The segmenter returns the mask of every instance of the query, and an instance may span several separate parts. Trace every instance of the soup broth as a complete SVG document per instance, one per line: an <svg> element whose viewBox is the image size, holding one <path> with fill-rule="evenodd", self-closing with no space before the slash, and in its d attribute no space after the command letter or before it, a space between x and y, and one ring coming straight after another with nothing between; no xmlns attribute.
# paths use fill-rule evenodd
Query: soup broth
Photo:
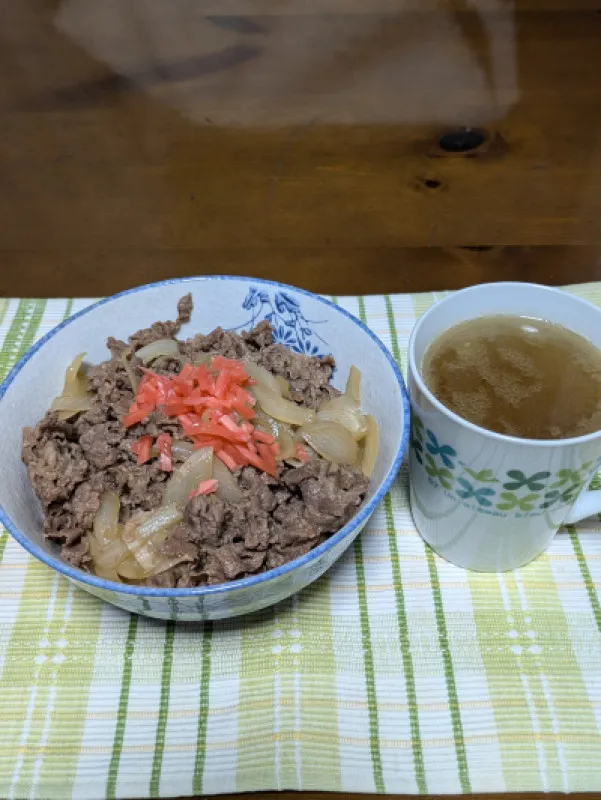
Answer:
<svg viewBox="0 0 601 800"><path fill-rule="evenodd" d="M508 315L498 315L469 320L452 327L434 341L425 354L422 371L424 382L442 404L469 422L495 432L527 439L561 439L585 435L601 429L601 351L590 342L572 331L544 320Z"/></svg>

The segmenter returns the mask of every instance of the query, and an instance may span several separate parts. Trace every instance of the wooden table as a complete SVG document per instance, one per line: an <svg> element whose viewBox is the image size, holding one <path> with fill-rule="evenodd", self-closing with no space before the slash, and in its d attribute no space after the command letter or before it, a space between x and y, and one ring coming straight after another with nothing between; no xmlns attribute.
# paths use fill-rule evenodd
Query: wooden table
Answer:
<svg viewBox="0 0 601 800"><path fill-rule="evenodd" d="M276 0L0 0L0 295L97 296L165 277L229 272L278 279L324 293L399 292L459 287L482 281L516 279L556 284L601 279L601 9L595 0Z"/></svg>

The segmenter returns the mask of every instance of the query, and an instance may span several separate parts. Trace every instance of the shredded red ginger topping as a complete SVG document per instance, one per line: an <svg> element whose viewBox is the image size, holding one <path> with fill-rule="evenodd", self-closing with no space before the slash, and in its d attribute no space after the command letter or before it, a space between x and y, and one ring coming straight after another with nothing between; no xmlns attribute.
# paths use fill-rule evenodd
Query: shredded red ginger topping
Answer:
<svg viewBox="0 0 601 800"><path fill-rule="evenodd" d="M170 376L158 374L146 369L128 414L121 418L124 426L129 427L143 421L155 410L160 410L165 416L177 419L187 437L194 443L195 449L211 447L218 458L231 470L251 465L271 475L276 476L276 457L279 452L279 446L271 434L256 428L250 421L257 417L254 408L256 400L248 390L254 383L241 362L218 355L213 358L209 366L185 364L179 374ZM159 467L167 471L172 470L171 437L165 432L157 437L156 444L159 454ZM142 436L130 447L141 465L152 457L153 436ZM205 486L201 493L208 493L216 489Z"/></svg>
<svg viewBox="0 0 601 800"><path fill-rule="evenodd" d="M309 461L310 457L309 453L298 441L295 445L295 457L304 463L306 463Z"/></svg>
<svg viewBox="0 0 601 800"><path fill-rule="evenodd" d="M206 479L208 480L201 481L196 489L191 492L188 499L191 499L199 495L205 494L204 495L212 493L216 491L218 487L218 481L215 479Z"/></svg>

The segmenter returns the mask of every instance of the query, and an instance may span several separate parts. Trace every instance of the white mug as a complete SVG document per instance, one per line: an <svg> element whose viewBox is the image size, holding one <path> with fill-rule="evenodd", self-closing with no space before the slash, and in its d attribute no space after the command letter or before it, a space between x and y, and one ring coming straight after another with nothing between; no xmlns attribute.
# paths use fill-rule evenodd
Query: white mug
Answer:
<svg viewBox="0 0 601 800"><path fill-rule="evenodd" d="M432 306L420 319L412 332L409 348L408 386L412 413L412 428L409 460L411 509L417 528L424 539L440 556L461 567L482 571L506 571L522 566L544 552L561 524L571 523L601 511L601 491L588 491L587 487L601 463L601 431L574 438L551 440L530 440L494 433L468 422L444 406L425 385L421 372L423 357L429 345L453 325L485 315L508 314L540 318L561 325L582 336L601 349L601 310L588 302L557 289L525 283L499 283L474 286L451 295Z"/></svg>

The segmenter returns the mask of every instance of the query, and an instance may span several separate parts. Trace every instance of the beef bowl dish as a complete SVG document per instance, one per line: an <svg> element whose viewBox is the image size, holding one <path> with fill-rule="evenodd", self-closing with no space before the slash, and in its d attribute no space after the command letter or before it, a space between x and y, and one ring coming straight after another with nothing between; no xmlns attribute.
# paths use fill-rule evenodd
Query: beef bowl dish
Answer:
<svg viewBox="0 0 601 800"><path fill-rule="evenodd" d="M89 307L48 333L16 366L0 389L0 425L3 441L0 521L31 554L96 596L125 609L155 617L188 620L219 619L259 610L303 588L331 566L358 534L395 477L408 439L407 401L400 371L381 341L343 308L302 290L258 280L216 277L169 281L131 290Z"/></svg>

